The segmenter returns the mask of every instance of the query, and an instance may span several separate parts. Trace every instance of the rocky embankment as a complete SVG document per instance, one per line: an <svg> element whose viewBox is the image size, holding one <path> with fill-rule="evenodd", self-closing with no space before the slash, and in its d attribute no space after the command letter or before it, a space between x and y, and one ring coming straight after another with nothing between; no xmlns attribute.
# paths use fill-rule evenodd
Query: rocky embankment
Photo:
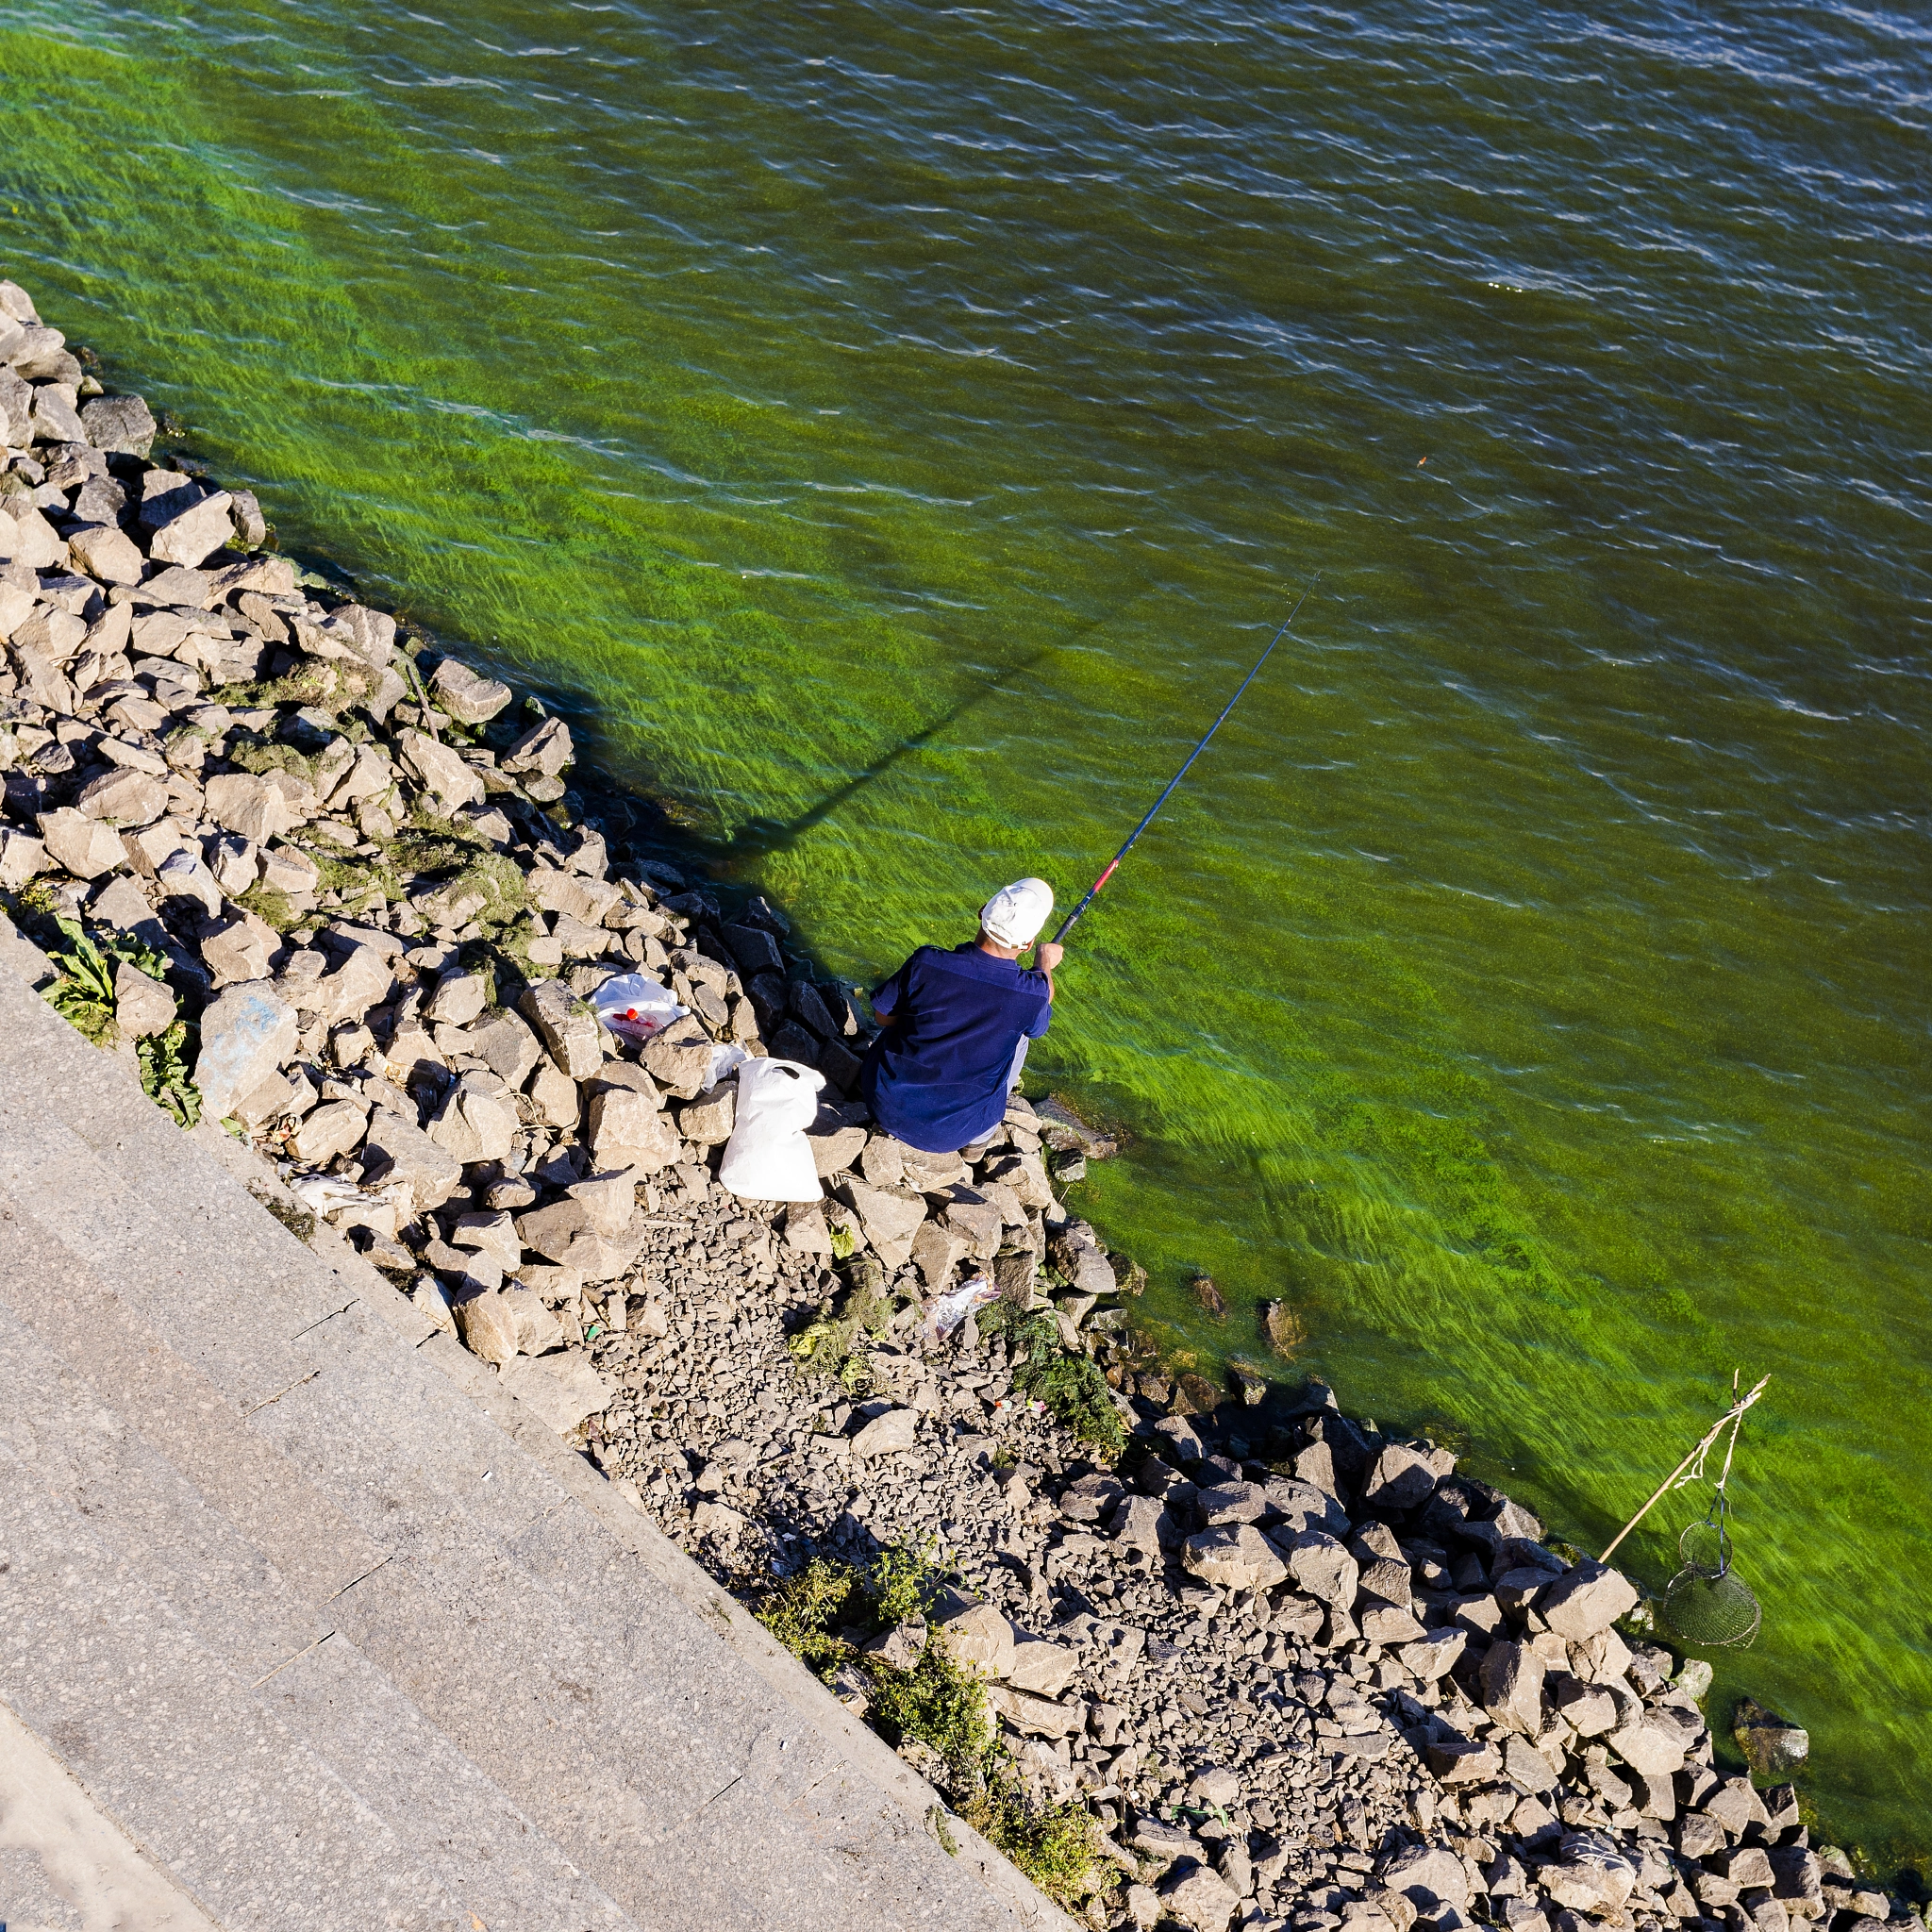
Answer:
<svg viewBox="0 0 1932 1932"><path fill-rule="evenodd" d="M1792 1919L1863 1932L1907 1909L1809 1844L1793 1792L1716 1771L1699 1674L1643 1635L1639 1593L1429 1445L1364 1432L1317 1386L1173 1387L1132 1324L1139 1277L1062 1201L1094 1137L1020 1100L976 1164L916 1153L875 1130L854 1091L868 1027L847 991L814 973L776 909L734 902L629 848L625 808L574 785L568 726L271 552L256 502L151 454L157 426L138 398L108 395L17 286L0 282L0 637L1 881L12 917L48 954L43 991L185 1124L217 1120L273 1159L306 1209L339 1227L770 1623L970 1818L1091 1923L1410 1931L1483 1921L1537 1932L1695 1922L1701 1932L1790 1932ZM733 1198L713 1176L735 1119L730 1048L811 1064L828 1082L811 1140L825 1198L787 1208ZM648 974L685 1011L641 1044L610 1031L593 1005L615 974ZM1747 1741L1767 1764L1796 1742L1767 1722Z"/></svg>

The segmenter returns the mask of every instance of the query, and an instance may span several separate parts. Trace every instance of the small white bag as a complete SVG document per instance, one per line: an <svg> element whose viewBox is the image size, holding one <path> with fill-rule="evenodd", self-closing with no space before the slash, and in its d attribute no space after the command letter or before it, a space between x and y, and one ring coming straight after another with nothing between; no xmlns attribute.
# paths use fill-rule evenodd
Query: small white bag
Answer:
<svg viewBox="0 0 1932 1932"><path fill-rule="evenodd" d="M812 1151L804 1130L815 1120L825 1076L810 1066L777 1058L751 1058L739 1067L735 1124L718 1171L721 1183L741 1198L763 1201L806 1202L824 1198Z"/></svg>

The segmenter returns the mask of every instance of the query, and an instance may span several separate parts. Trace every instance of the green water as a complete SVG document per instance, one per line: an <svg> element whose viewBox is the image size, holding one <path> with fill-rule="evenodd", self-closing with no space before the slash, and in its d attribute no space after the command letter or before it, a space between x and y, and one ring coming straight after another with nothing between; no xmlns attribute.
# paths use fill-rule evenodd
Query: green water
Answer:
<svg viewBox="0 0 1932 1932"><path fill-rule="evenodd" d="M1892 1858L1928 1844L1927 1233L1925 338L1928 31L1921 15L1821 5L1291 10L1248 5L695 8L475 4L445 16L341 0L128 7L18 0L0 21L0 260L124 382L175 411L221 475L255 484L287 547L320 551L469 651L565 691L605 765L683 806L720 870L778 896L833 968L871 976L1022 871L1078 891L1317 570L1299 629L1082 932L1041 1068L1137 1136L1081 1205L1152 1268L1151 1307L1204 1358L1261 1348L1254 1304L1285 1293L1312 1331L1304 1359L1384 1424L1437 1430L1583 1544L1600 1544L1696 1435L1735 1369L1774 1374L1736 1478L1741 1563L1768 1607L1758 1648L1720 1674L1810 1725L1813 1793L1830 1831ZM1682 1500L1634 1548L1653 1582L1667 1576ZM1184 1288L1205 1267L1237 1309L1207 1324Z"/></svg>

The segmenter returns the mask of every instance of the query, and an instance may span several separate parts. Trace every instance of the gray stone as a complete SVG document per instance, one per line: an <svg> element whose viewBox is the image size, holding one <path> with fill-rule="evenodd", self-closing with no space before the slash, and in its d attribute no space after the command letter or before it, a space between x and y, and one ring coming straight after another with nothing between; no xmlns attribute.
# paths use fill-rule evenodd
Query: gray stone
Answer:
<svg viewBox="0 0 1932 1932"><path fill-rule="evenodd" d="M1116 1541L1158 1558L1164 1550L1177 1547L1183 1540L1181 1529L1163 1504L1155 1497L1135 1495L1124 1497L1114 1512L1112 1529Z"/></svg>
<svg viewBox="0 0 1932 1932"><path fill-rule="evenodd" d="M574 759L574 749L568 725L560 719L547 717L518 739L502 760L502 770L512 773L535 773L546 777L557 777Z"/></svg>
<svg viewBox="0 0 1932 1932"><path fill-rule="evenodd" d="M461 1047L466 1054L480 1059L510 1087L521 1090L544 1052L530 1026L516 1014L502 1010L465 1028Z"/></svg>
<svg viewBox="0 0 1932 1932"><path fill-rule="evenodd" d="M487 985L480 974L445 973L422 1008L425 1017L434 1023L466 1026L481 1013L487 1002Z"/></svg>
<svg viewBox="0 0 1932 1932"><path fill-rule="evenodd" d="M1645 1776L1668 1777L1683 1767L1686 1755L1684 1736L1674 1728L1657 1722L1641 1719L1607 1733L1605 1740L1631 1769Z"/></svg>
<svg viewBox="0 0 1932 1932"><path fill-rule="evenodd" d="M1552 1584L1539 1601L1539 1609L1551 1629L1570 1641L1580 1641L1607 1629L1640 1601L1635 1587L1620 1573L1591 1559L1585 1559Z"/></svg>
<svg viewBox="0 0 1932 1932"><path fill-rule="evenodd" d="M983 1677L1003 1680L1011 1668L1016 1649L1015 1632L1008 1618L992 1605L981 1603L968 1605L942 1622L944 1643L957 1663Z"/></svg>
<svg viewBox="0 0 1932 1932"><path fill-rule="evenodd" d="M1162 1885L1159 1891L1169 1914L1195 1932L1225 1932L1241 1901L1216 1872L1204 1864L1176 1869Z"/></svg>
<svg viewBox="0 0 1932 1932"><path fill-rule="evenodd" d="M871 1246L890 1267L901 1264L909 1257L913 1238L924 1217L924 1203L919 1196L898 1190L877 1189L854 1176L846 1179L838 1190L840 1197L854 1210Z"/></svg>
<svg viewBox="0 0 1932 1932"><path fill-rule="evenodd" d="M413 1209L419 1212L441 1206L462 1182L461 1163L416 1125L386 1108L378 1108L373 1113L365 1145L362 1170L365 1185L384 1187L398 1183L408 1190Z"/></svg>
<svg viewBox="0 0 1932 1932"><path fill-rule="evenodd" d="M1544 1889L1557 1904L1574 1911L1602 1916L1620 1911L1636 1887L1637 1864L1609 1836L1598 1831L1573 1831L1563 1835L1557 1862L1545 1867L1540 1876Z"/></svg>
<svg viewBox="0 0 1932 1932"><path fill-rule="evenodd" d="M828 1130L808 1130L807 1137L812 1150L816 1169L822 1180L848 1169L863 1151L870 1138L867 1129L861 1126L839 1126Z"/></svg>
<svg viewBox="0 0 1932 1932"><path fill-rule="evenodd" d="M708 1082L713 1042L694 1020L676 1021L645 1042L639 1058L645 1068L675 1095L685 1100L695 1099Z"/></svg>
<svg viewBox="0 0 1932 1932"><path fill-rule="evenodd" d="M320 1167L360 1145L366 1130L369 1109L354 1102L343 1100L323 1104L305 1116L293 1141L295 1155L307 1167Z"/></svg>
<svg viewBox="0 0 1932 1932"><path fill-rule="evenodd" d="M1734 1721L1733 1736L1752 1773L1758 1777L1786 1776L1808 1758L1809 1740L1807 1730L1777 1716L1750 1698L1740 1700ZM1635 1768L1643 1769L1624 1753L1616 1736L1609 1740Z"/></svg>
<svg viewBox="0 0 1932 1932"><path fill-rule="evenodd" d="M1249 1591L1269 1589L1288 1575L1288 1569L1266 1538L1246 1524L1210 1529L1189 1538L1183 1546L1182 1560L1188 1572L1224 1589Z"/></svg>
<svg viewBox="0 0 1932 1932"><path fill-rule="evenodd" d="M502 1160L511 1152L521 1122L509 1093L487 1091L474 1084L468 1075L450 1090L427 1129L428 1138L462 1165L488 1160Z"/></svg>
<svg viewBox="0 0 1932 1932"><path fill-rule="evenodd" d="M138 547L116 525L83 525L69 529L67 541L76 565L99 581L116 585L132 585L141 582L145 563Z"/></svg>
<svg viewBox="0 0 1932 1932"><path fill-rule="evenodd" d="M595 1074L603 1063L605 1035L592 1008L575 995L561 980L539 980L528 986L519 1001L519 1009L558 1066L572 1080L584 1080Z"/></svg>
<svg viewBox="0 0 1932 1932"><path fill-rule="evenodd" d="M49 856L44 841L13 827L0 825L0 886L11 891L17 891L49 867Z"/></svg>
<svg viewBox="0 0 1932 1932"><path fill-rule="evenodd" d="M1423 1454L1403 1443L1390 1443L1383 1451L1364 1483L1363 1502L1370 1507L1385 1513L1401 1513L1422 1507L1435 1491L1438 1479Z"/></svg>
<svg viewBox="0 0 1932 1932"><path fill-rule="evenodd" d="M207 1116L217 1122L231 1112L235 1103L267 1079L296 1050L297 1013L266 984L258 981L228 987L203 1008L194 1077Z"/></svg>
<svg viewBox="0 0 1932 1932"><path fill-rule="evenodd" d="M588 1107L587 1132L600 1167L635 1169L644 1173L656 1173L682 1158L678 1132L668 1116L646 1095L628 1088L608 1088L594 1092Z"/></svg>
<svg viewBox="0 0 1932 1932"><path fill-rule="evenodd" d="M1077 1655L1071 1649L1045 1640L1036 1639L1017 1641L1005 1679L1012 1689L1050 1698L1058 1698L1068 1685L1078 1664Z"/></svg>
<svg viewBox="0 0 1932 1932"><path fill-rule="evenodd" d="M1424 1845L1396 1855L1384 1870L1385 1886L1408 1899L1424 1916L1434 1917L1443 1906L1452 1906L1461 1912L1467 1912L1472 1891L1471 1879L1460 1857L1445 1847Z"/></svg>
<svg viewBox="0 0 1932 1932"><path fill-rule="evenodd" d="M464 1296L456 1302L454 1311L458 1331L466 1347L484 1360L500 1365L514 1361L520 1351L519 1326L513 1303L505 1291L499 1289Z"/></svg>
<svg viewBox="0 0 1932 1932"><path fill-rule="evenodd" d="M199 952L217 987L267 978L274 947L272 934L264 938L266 928L242 915L203 930L198 941Z"/></svg>
<svg viewBox="0 0 1932 1932"><path fill-rule="evenodd" d="M519 1358L505 1367L498 1386L530 1407L558 1434L569 1434L590 1415L603 1413L609 1406L615 1391L580 1354L563 1353Z"/></svg>
<svg viewBox="0 0 1932 1932"><path fill-rule="evenodd" d="M1491 1643L1483 1657L1478 1674L1482 1703L1494 1722L1534 1739L1542 1730L1542 1693L1546 1669L1542 1657L1530 1648L1499 1639Z"/></svg>
<svg viewBox="0 0 1932 1932"><path fill-rule="evenodd" d="M155 528L149 546L149 556L154 561L194 567L228 543L235 532L229 512L232 500L225 491L216 491Z"/></svg>
<svg viewBox="0 0 1932 1932"><path fill-rule="evenodd" d="M736 1087L723 1084L706 1091L677 1111L677 1130L685 1140L701 1146L716 1145L729 1139L734 1124Z"/></svg>
<svg viewBox="0 0 1932 1932"><path fill-rule="evenodd" d="M1461 1626L1448 1625L1427 1633L1422 1640L1405 1644L1398 1653L1398 1660L1414 1675L1425 1681L1435 1681L1452 1669L1466 1648L1469 1633Z"/></svg>
<svg viewBox="0 0 1932 1932"><path fill-rule="evenodd" d="M1358 1568L1355 1558L1337 1539L1321 1530L1310 1529L1296 1535L1287 1544L1288 1567L1300 1590L1345 1612L1353 1607L1357 1589Z"/></svg>
<svg viewBox="0 0 1932 1932"><path fill-rule="evenodd" d="M116 966L114 1012L117 1028L124 1039L132 1039L162 1033L175 1019L176 1002L169 989L125 960Z"/></svg>
<svg viewBox="0 0 1932 1932"><path fill-rule="evenodd" d="M236 539L244 548L257 549L267 541L268 525L258 499L251 491L237 490L231 491L230 515Z"/></svg>
<svg viewBox="0 0 1932 1932"><path fill-rule="evenodd" d="M38 825L45 853L77 878L93 879L124 864L126 855L119 838L109 825L69 808L61 808L40 815Z"/></svg>
<svg viewBox="0 0 1932 1932"><path fill-rule="evenodd" d="M292 830L297 821L285 794L265 777L250 773L217 774L204 786L208 816L223 827L262 846Z"/></svg>
<svg viewBox="0 0 1932 1932"><path fill-rule="evenodd" d="M508 685L480 675L454 658L445 658L438 666L429 682L431 690L446 713L466 725L480 725L494 717L511 702L512 694Z"/></svg>
<svg viewBox="0 0 1932 1932"><path fill-rule="evenodd" d="M482 804L486 794L482 778L458 753L422 731L407 728L398 736L399 756L406 769L418 778L434 800L437 808L446 817L463 807Z"/></svg>
<svg viewBox="0 0 1932 1932"><path fill-rule="evenodd" d="M851 1450L855 1457L863 1459L908 1451L916 1447L918 1416L916 1410L907 1407L894 1407L885 1411L866 1424L852 1440Z"/></svg>

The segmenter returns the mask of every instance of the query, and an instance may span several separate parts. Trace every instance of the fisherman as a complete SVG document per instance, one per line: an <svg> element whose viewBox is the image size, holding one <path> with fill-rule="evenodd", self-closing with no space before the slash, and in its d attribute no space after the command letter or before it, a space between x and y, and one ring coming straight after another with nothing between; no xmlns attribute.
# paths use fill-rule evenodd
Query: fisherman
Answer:
<svg viewBox="0 0 1932 1932"><path fill-rule="evenodd" d="M871 997L883 1028L867 1056L860 1089L880 1127L912 1147L976 1158L1004 1117L1009 1092L1017 1086L1027 1045L1047 1032L1055 991L1053 975L1064 953L1059 943L1039 941L1033 970L1022 969L1018 959L1036 941L1053 908L1053 890L1042 880L1028 876L1002 889L981 908L977 939L951 950L923 945Z"/></svg>

